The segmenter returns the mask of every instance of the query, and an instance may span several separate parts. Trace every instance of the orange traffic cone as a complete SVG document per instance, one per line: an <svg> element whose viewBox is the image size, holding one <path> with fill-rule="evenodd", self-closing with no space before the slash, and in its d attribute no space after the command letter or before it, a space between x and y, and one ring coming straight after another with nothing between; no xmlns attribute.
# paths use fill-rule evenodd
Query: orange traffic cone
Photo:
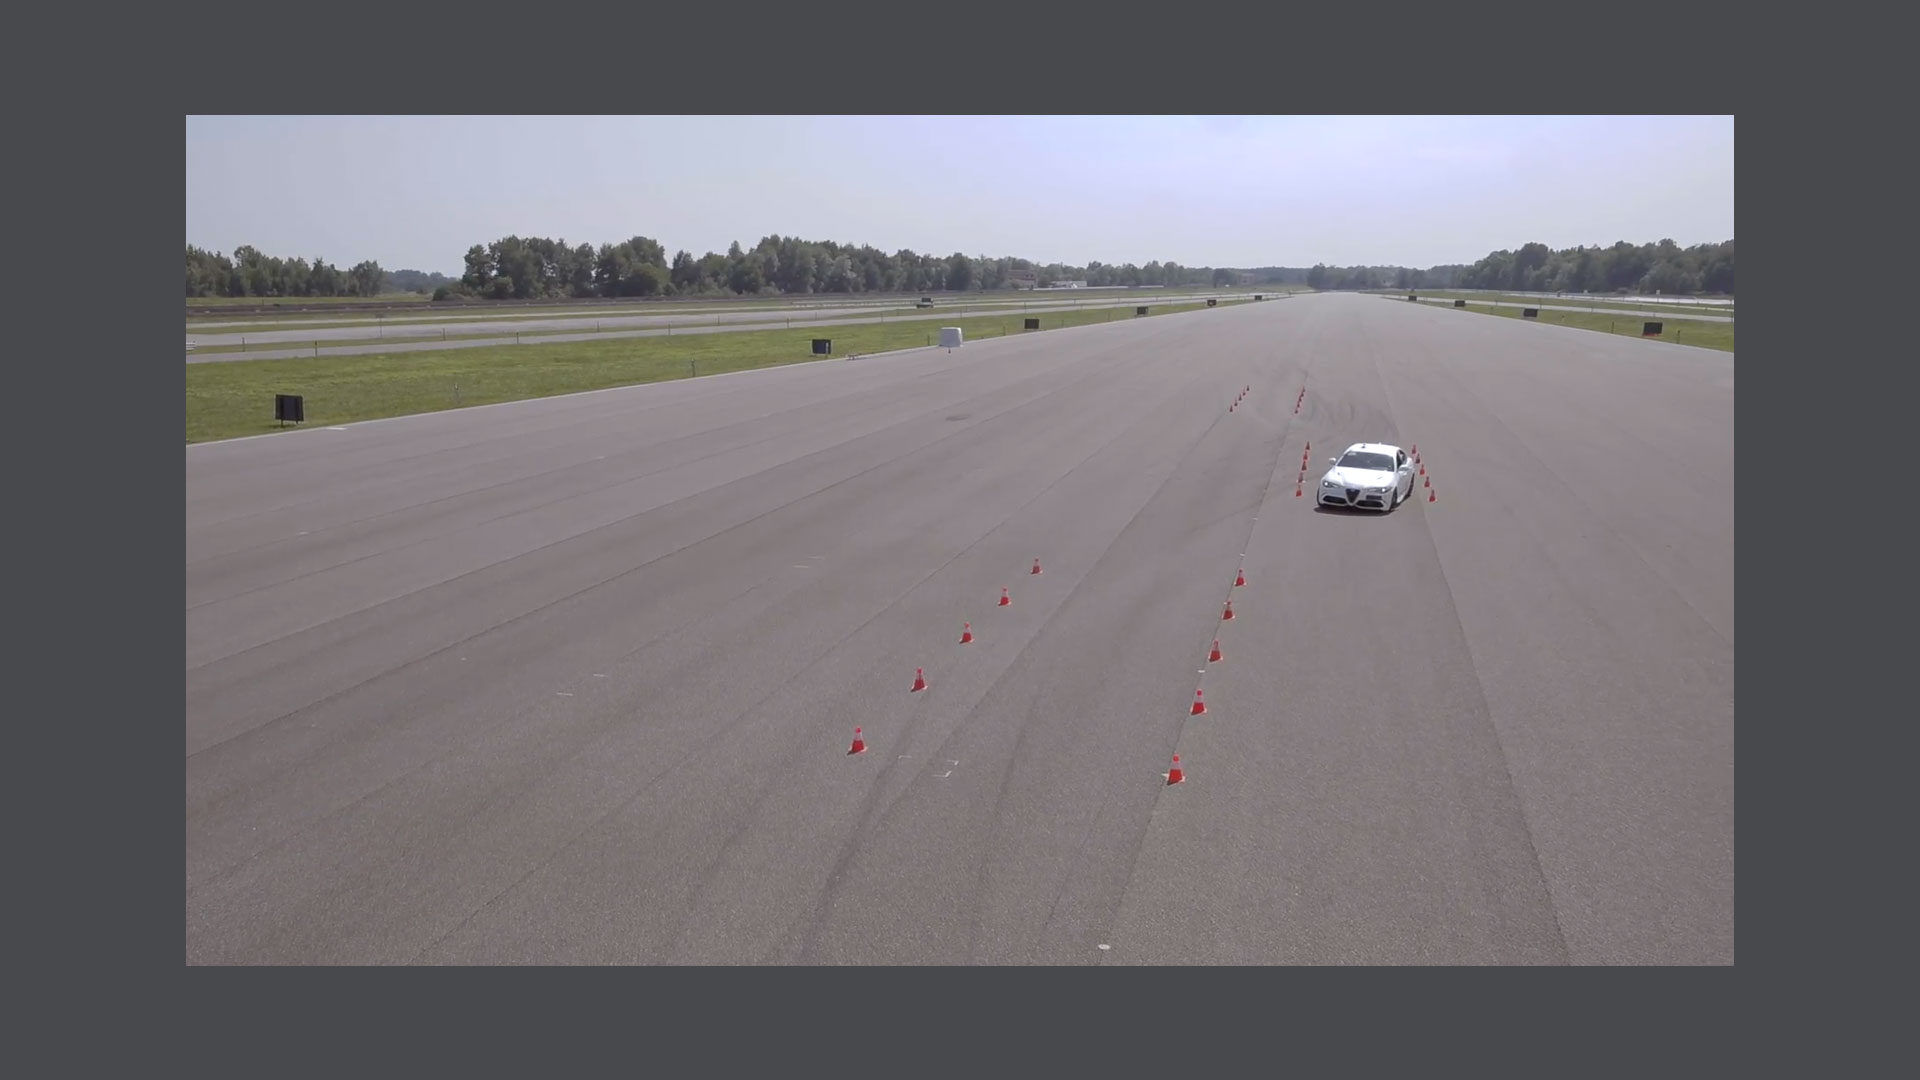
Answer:
<svg viewBox="0 0 1920 1080"><path fill-rule="evenodd" d="M1203 714L1207 711L1204 703L1202 690L1197 689L1195 700L1191 708L1190 715L1199 715Z"/></svg>
<svg viewBox="0 0 1920 1080"><path fill-rule="evenodd" d="M1236 618L1231 605L1231 599L1229 599L1226 604L1222 617L1223 620L1230 620Z"/></svg>
<svg viewBox="0 0 1920 1080"><path fill-rule="evenodd" d="M961 644L973 643L974 638L970 628L970 623L963 623L963 634L960 640Z"/></svg>
<svg viewBox="0 0 1920 1080"><path fill-rule="evenodd" d="M1235 585L1237 587L1242 587L1245 585L1244 574L1244 568L1241 568L1237 573Z"/></svg>
<svg viewBox="0 0 1920 1080"><path fill-rule="evenodd" d="M923 669L916 668L916 677L910 692L915 692L922 691L928 687L923 675Z"/></svg>
<svg viewBox="0 0 1920 1080"><path fill-rule="evenodd" d="M1218 639L1214 639L1208 662L1220 662L1223 658L1223 656Z"/></svg>
<svg viewBox="0 0 1920 1080"><path fill-rule="evenodd" d="M1008 588L1003 588L1002 596L998 602L998 606L1010 606L1010 598Z"/></svg>
<svg viewBox="0 0 1920 1080"><path fill-rule="evenodd" d="M855 735L853 741L847 755L855 755L865 753L867 748L862 735L862 728L856 727Z"/></svg>
<svg viewBox="0 0 1920 1080"><path fill-rule="evenodd" d="M1032 568L1029 575L1038 575L1042 573L1041 563L1039 558L1036 557Z"/></svg>
<svg viewBox="0 0 1920 1080"><path fill-rule="evenodd" d="M1429 490L1429 495L1428 502L1432 503L1436 501L1435 495L1433 491Z"/></svg>
<svg viewBox="0 0 1920 1080"><path fill-rule="evenodd" d="M1169 771L1166 775L1166 782L1168 786L1184 782L1184 773L1180 763L1180 757L1177 753L1172 756L1172 763Z"/></svg>

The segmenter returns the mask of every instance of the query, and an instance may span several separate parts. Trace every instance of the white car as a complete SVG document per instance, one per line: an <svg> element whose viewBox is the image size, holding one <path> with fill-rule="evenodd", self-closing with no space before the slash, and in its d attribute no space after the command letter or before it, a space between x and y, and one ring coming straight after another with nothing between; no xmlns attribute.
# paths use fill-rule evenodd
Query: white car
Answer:
<svg viewBox="0 0 1920 1080"><path fill-rule="evenodd" d="M1328 459L1331 467L1320 480L1316 497L1317 505L1350 508L1367 508L1387 512L1412 495L1415 482L1415 465L1407 453L1397 446L1375 443L1355 443L1338 457Z"/></svg>

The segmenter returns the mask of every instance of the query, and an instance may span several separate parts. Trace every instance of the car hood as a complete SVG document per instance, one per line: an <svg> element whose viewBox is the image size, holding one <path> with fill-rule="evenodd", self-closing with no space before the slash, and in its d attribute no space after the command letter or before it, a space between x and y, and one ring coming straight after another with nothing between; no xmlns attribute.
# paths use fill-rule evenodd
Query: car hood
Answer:
<svg viewBox="0 0 1920 1080"><path fill-rule="evenodd" d="M1397 479L1397 474L1393 472L1358 469L1346 467L1336 467L1328 470L1323 478L1343 487L1383 487L1393 485Z"/></svg>

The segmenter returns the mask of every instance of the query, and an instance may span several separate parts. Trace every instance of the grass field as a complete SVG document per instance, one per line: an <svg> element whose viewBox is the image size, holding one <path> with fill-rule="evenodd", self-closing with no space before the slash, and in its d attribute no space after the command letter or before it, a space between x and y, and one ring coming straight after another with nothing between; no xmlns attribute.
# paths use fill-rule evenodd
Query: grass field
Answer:
<svg viewBox="0 0 1920 1080"><path fill-rule="evenodd" d="M585 301L547 305L444 304L432 309L402 311L387 315L364 313L240 314L212 321L244 323L244 331L416 324L475 318L504 321L561 318L610 318L618 315L763 311L802 311L817 307L895 306L912 303L917 294L850 293L795 296L613 302ZM1042 303L1084 302L1140 296L1151 305L1157 296L1172 299L1199 294L1232 293L1279 295L1288 292L1310 291L1304 286L1229 287L1184 286L1175 289L1141 292L1115 288L1039 292L1007 290L967 295L936 294L936 310L960 310L1025 302ZM306 304L302 299L275 300L258 298L189 298L188 311L216 311L221 306L267 303ZM242 326L208 329L202 319L185 322L187 333L238 333ZM345 304L354 298L315 298L315 305ZM420 301L422 296L386 296L379 302Z"/></svg>
<svg viewBox="0 0 1920 1080"><path fill-rule="evenodd" d="M969 341L1022 333L1020 315L937 322L870 323L720 334L476 348L444 351L192 364L186 366L186 433L189 444L276 431L272 410L274 393L303 394L308 426L329 425L596 389L814 361L809 344L814 337L832 338L835 357L928 346L942 325L960 325ZM1044 313L1040 331L1136 318L1127 308ZM1204 302L1159 305L1146 300L1153 316L1206 309ZM1222 307L1249 301L1221 300Z"/></svg>
<svg viewBox="0 0 1920 1080"><path fill-rule="evenodd" d="M772 314L804 312L825 305L818 300L810 303L757 301L736 303L721 301L700 304L687 302L671 303L596 305L561 305L545 308L517 307L449 306L427 311L409 311L392 314L322 315L238 315L229 320L215 320L217 327L203 321L186 322L186 332L212 335L288 329L325 329L433 324L451 321L511 322L550 319L602 319L640 315L709 315L719 312L766 312ZM859 300L831 305L841 307L897 305L909 302L896 298L890 301Z"/></svg>
<svg viewBox="0 0 1920 1080"><path fill-rule="evenodd" d="M1640 316L1614 316L1600 313L1570 312L1541 308L1537 318L1525 321L1577 328L1639 338L1645 321L1653 321ZM1688 320L1664 320L1662 336L1655 340L1734 352L1734 323L1703 322ZM1461 310L1505 318L1522 319L1522 308L1470 304L1464 309L1445 308L1440 310Z"/></svg>
<svg viewBox="0 0 1920 1080"><path fill-rule="evenodd" d="M1475 293L1437 290L1410 290L1422 298L1447 299L1464 299L1474 302L1496 301L1534 305L1568 305L1626 311L1661 311L1672 308L1676 315L1690 314L1734 317L1735 305L1697 304L1649 299L1621 298L1613 295L1586 297L1575 295L1560 297L1533 297L1520 295ZM1380 295L1404 297L1408 292L1394 291Z"/></svg>
<svg viewBox="0 0 1920 1080"><path fill-rule="evenodd" d="M633 309L640 311L749 311L810 306L859 306L863 304L911 304L918 295L911 292L816 292L802 296L727 296L622 302L586 300L548 304L510 304L490 302L452 302L387 318L392 321L496 314L513 311L515 319L548 319L554 315L588 315L594 311ZM385 292L375 296L187 296L185 310L198 315L217 314L222 307L284 306L293 307L383 306L387 304L426 304L428 297L418 292ZM1008 289L962 295L949 292L932 292L940 307L1046 298L1121 296L1138 292L1117 285L1064 292L1033 292ZM1271 284L1264 286L1225 286L1218 288L1204 284L1185 284L1164 290L1150 290L1141 296L1183 296L1197 292L1263 292L1272 296L1286 292L1310 292L1305 284ZM342 319L342 314L269 312L232 315L232 319L275 319L279 321L308 321L312 319ZM345 316L347 320L372 324L377 314Z"/></svg>
<svg viewBox="0 0 1920 1080"><path fill-rule="evenodd" d="M575 319L581 324L576 328L538 330L542 334L597 332L596 322L638 316L681 317L686 321L675 325L704 326L721 324L724 315L753 314L764 316L747 322L779 322L783 318L813 317L816 305L732 305L627 307L589 310L567 309L519 315L480 315L472 321L502 324L498 332L457 334L446 337L418 336L398 340L466 340L512 334L516 323L534 320ZM432 325L461 320L457 315L437 315L432 317L340 320L318 317L314 320L285 320L212 328L186 325L186 334L201 343L195 353L246 351L239 339L247 334L284 331ZM931 312L942 315L989 311L1021 310L1022 299L1012 297L981 301L953 302L936 306ZM855 318L882 318L882 308L902 309L888 314L906 314L909 304L897 298L891 301L857 301L833 306L850 309L832 314ZM377 334L359 338L323 341L322 346L369 344L384 340ZM1068 301L1026 301L1040 311L1068 309ZM297 347L308 343L253 343L256 349ZM1089 297L1076 303L1115 302L1115 297ZM1160 302L1177 301L1190 294L1165 294ZM871 317L851 309L873 307Z"/></svg>

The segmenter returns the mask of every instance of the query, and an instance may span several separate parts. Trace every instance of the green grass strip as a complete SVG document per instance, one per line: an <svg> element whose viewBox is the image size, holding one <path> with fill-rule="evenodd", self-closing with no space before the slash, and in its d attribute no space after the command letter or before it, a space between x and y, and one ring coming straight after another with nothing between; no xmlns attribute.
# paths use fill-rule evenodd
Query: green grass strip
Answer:
<svg viewBox="0 0 1920 1080"><path fill-rule="evenodd" d="M1535 297L1506 294L1469 293L1450 291L1410 290L1421 298L1444 299L1467 299L1471 303L1494 301L1523 304L1528 306L1561 305L1624 311L1672 311L1675 317L1690 315L1735 317L1735 305L1699 304L1649 299L1636 303L1632 297L1621 297L1611 294L1589 297L1573 294L1557 297ZM1381 294L1404 298L1406 292Z"/></svg>
<svg viewBox="0 0 1920 1080"><path fill-rule="evenodd" d="M1663 334L1655 340L1734 352L1734 322L1707 322L1673 319L1649 319L1638 316L1559 311L1540 307L1538 318L1523 320L1640 338L1644 324L1650 321L1663 322ZM1454 309L1512 319L1523 319L1523 309L1515 307L1494 307L1469 303L1465 309Z"/></svg>
<svg viewBox="0 0 1920 1080"><path fill-rule="evenodd" d="M969 341L1026 333L1021 313L939 322L874 323L695 335L468 348L455 350L185 364L187 442L194 443L272 432L280 427L272 418L274 394L303 394L307 427L336 424L813 361L809 343L816 337L832 339L834 358L927 346L937 340L940 325L960 325ZM1129 307L1040 313L1041 331L1137 318ZM1147 300L1151 316L1206 309L1204 303L1158 305ZM1222 307L1246 301L1221 300Z"/></svg>

